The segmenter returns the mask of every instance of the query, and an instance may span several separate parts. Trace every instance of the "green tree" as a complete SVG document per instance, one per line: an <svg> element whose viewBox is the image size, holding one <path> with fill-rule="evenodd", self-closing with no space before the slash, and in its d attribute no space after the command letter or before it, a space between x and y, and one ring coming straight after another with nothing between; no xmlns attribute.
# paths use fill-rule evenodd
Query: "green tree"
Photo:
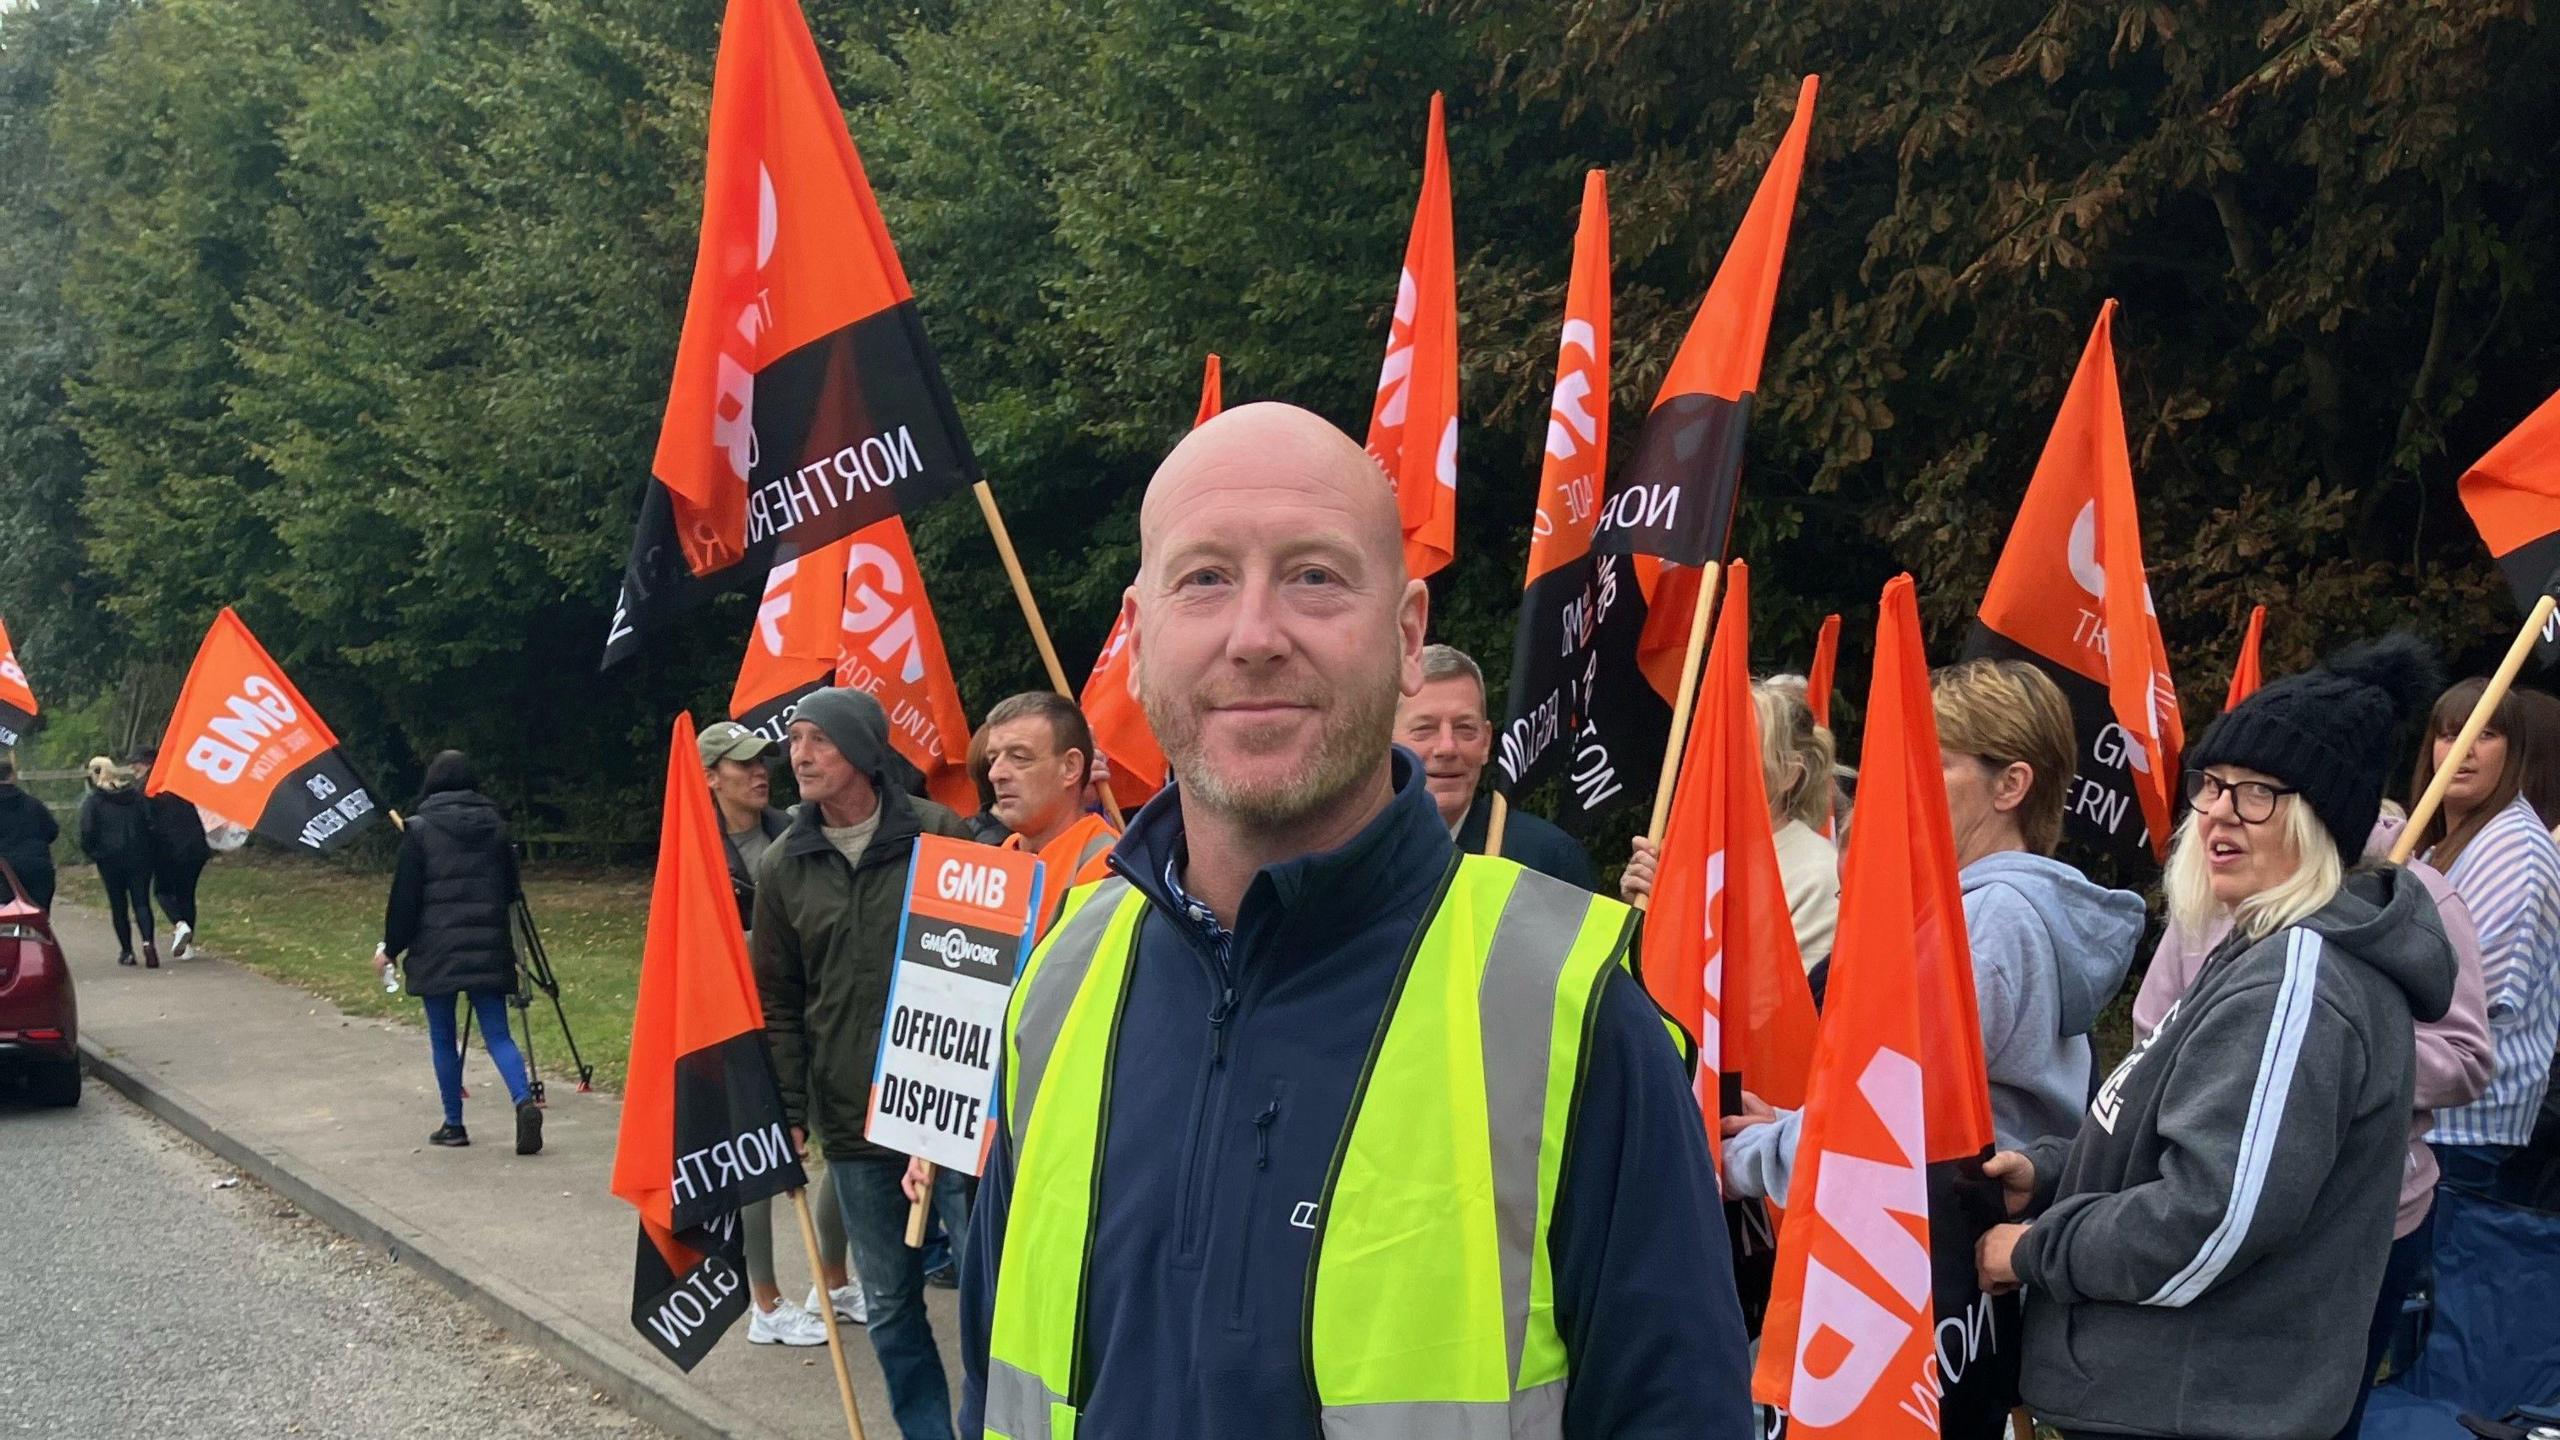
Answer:
<svg viewBox="0 0 2560 1440"><path fill-rule="evenodd" d="M47 119L58 86L88 66L124 7L98 0L60 0L0 13L0 537L0 610L43 695L58 702L74 694L71 677L101 671L116 651L116 633L98 619L108 591L85 563L86 534L79 508L90 460L63 411L66 384L87 360L88 342L67 295L67 251L80 226L83 197L56 159Z"/></svg>

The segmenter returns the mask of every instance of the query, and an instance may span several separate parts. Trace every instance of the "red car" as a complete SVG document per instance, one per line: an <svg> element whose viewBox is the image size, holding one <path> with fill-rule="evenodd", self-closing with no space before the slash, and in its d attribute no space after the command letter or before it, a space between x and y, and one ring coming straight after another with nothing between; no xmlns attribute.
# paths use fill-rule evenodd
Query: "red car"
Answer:
<svg viewBox="0 0 2560 1440"><path fill-rule="evenodd" d="M81 1091L77 1044L77 1008L72 977L45 912L30 900L13 871L0 861L0 1069L25 1071L33 1097L40 1103L58 1106L77 1105Z"/></svg>

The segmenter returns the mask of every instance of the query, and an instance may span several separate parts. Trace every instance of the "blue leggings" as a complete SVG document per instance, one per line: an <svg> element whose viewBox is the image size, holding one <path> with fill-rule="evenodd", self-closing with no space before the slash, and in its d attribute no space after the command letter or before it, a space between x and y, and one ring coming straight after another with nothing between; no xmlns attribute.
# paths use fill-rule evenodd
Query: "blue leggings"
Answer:
<svg viewBox="0 0 2560 1440"><path fill-rule="evenodd" d="M456 1022L456 995L423 996L435 1071L446 1124L462 1125L462 1084L463 1052ZM526 1066L509 1030L505 993L493 990L470 992L469 997L491 1057L508 1086L513 1101L521 1105L529 1095Z"/></svg>

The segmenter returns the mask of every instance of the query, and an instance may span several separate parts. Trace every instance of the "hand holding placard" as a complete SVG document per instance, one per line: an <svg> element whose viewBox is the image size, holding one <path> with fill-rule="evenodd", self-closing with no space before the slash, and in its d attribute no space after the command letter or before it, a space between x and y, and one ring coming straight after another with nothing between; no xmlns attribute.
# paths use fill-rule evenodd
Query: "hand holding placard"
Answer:
<svg viewBox="0 0 2560 1440"><path fill-rule="evenodd" d="M935 1166L980 1174L991 1135L988 1126L1011 986L1028 948L1045 878L1042 865L1029 855L928 834L916 842L871 1091L865 1138ZM918 1187L909 1242L916 1244L932 1183L929 1175Z"/></svg>

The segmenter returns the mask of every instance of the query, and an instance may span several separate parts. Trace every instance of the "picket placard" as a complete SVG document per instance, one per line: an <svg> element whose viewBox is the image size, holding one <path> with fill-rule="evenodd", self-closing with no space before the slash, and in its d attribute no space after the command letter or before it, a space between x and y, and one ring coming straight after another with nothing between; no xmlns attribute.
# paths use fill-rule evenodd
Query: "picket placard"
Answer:
<svg viewBox="0 0 2560 1440"><path fill-rule="evenodd" d="M916 840L871 1089L865 1137L878 1145L973 1175L982 1171L1011 986L1027 951L1045 877L1042 864L1030 854L927 834Z"/></svg>

